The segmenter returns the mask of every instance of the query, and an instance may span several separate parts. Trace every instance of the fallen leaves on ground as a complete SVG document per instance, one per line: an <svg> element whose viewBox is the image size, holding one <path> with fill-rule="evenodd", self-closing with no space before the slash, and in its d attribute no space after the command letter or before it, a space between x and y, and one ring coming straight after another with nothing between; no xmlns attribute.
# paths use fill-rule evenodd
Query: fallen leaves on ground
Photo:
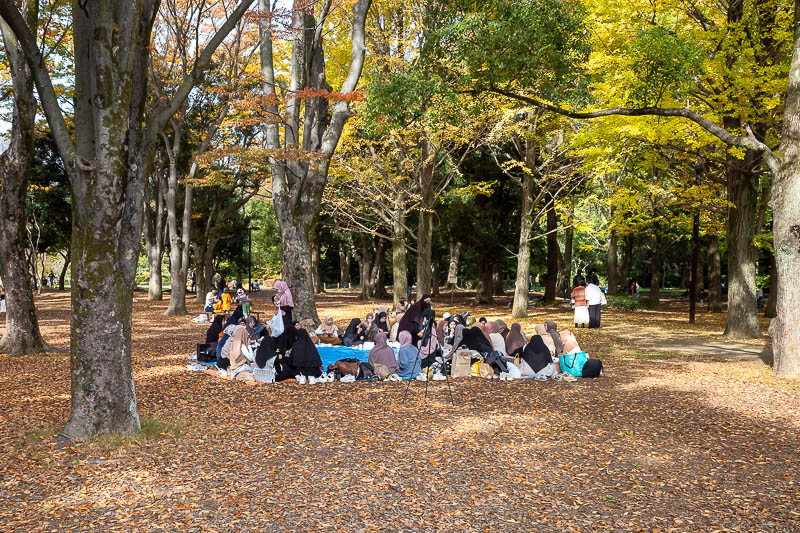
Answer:
<svg viewBox="0 0 800 533"><path fill-rule="evenodd" d="M423 397L424 383L412 382L408 399L402 400L407 383L291 384L249 386L186 370L187 356L203 338L205 329L183 317L163 317L167 302L146 302L141 294L134 306L134 364L138 405L142 415L181 425L182 433L109 449L92 443L51 450L52 435L64 424L69 407L69 364L67 354L21 357L0 356L3 405L0 435L0 525L8 531L181 531L458 530L791 531L799 529L798 443L800 383L772 376L765 365L755 362L732 362L640 348L633 339L642 332L663 345L689 337L719 340L725 316L700 313L696 326L685 324L685 302L669 303L662 310L630 313L604 312L602 329L575 331L582 348L605 363L604 377L570 383L533 381L491 382L472 377L451 382L456 407L450 407L445 382L428 383L428 400ZM68 295L54 292L38 297L41 326L47 342L66 349L69 337ZM332 314L343 327L352 316L363 316L381 302L358 303L353 292L337 291L320 298L320 315ZM546 307L521 322L526 333L547 317L568 328L571 311ZM507 307L468 308L473 314L511 321ZM449 295L442 297L436 311L464 309L464 294L451 307ZM255 305L265 307L267 294L254 295Z"/></svg>

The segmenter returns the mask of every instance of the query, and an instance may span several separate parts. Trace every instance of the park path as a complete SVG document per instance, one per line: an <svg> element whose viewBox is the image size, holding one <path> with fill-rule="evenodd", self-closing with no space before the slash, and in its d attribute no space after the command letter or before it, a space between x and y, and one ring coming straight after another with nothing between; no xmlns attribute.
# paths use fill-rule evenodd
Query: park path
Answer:
<svg viewBox="0 0 800 533"><path fill-rule="evenodd" d="M747 343L730 340L721 340L717 337L701 335L688 335L684 334L673 336L668 340L655 338L646 334L626 334L626 340L634 343L641 349L649 349L661 351L667 353L675 353L704 356L730 361L760 361L768 364L772 364L772 350L769 337L764 337L761 343Z"/></svg>

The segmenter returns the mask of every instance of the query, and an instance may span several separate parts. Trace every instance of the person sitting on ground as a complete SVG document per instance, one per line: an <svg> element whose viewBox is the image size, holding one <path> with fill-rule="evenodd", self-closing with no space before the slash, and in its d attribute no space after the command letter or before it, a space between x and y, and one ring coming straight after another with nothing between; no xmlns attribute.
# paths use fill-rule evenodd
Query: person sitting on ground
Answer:
<svg viewBox="0 0 800 533"><path fill-rule="evenodd" d="M496 321L492 321L487 323L486 330L489 335L489 340L492 345L494 350L502 354L506 354L505 340L499 332L499 327Z"/></svg>
<svg viewBox="0 0 800 533"><path fill-rule="evenodd" d="M375 324L379 330L385 333L389 334L389 329L388 316L386 311L381 311L377 313L375 320Z"/></svg>
<svg viewBox="0 0 800 533"><path fill-rule="evenodd" d="M384 365L388 370L388 374L380 377L384 379L390 375L397 373L399 368L395 356L393 349L387 343L387 337L385 332L379 332L375 338L375 345L370 351L368 357L368 361L375 368L377 364Z"/></svg>
<svg viewBox="0 0 800 533"><path fill-rule="evenodd" d="M491 340L487 326L487 322L484 322L478 321L475 325L482 333L491 344Z"/></svg>
<svg viewBox="0 0 800 533"><path fill-rule="evenodd" d="M246 318L245 322L245 326L247 330L250 337L251 341L257 341L264 337L267 332L267 326L261 323L252 315L251 315Z"/></svg>
<svg viewBox="0 0 800 533"><path fill-rule="evenodd" d="M224 325L223 334L218 343L216 348L217 366L219 369L224 370L228 368L230 364L230 352L232 345L230 341L237 330L244 328L244 318L240 316L236 323L228 323L230 320Z"/></svg>
<svg viewBox="0 0 800 533"><path fill-rule="evenodd" d="M409 308L400 321L399 330L397 331L409 331L412 335L412 339L417 339L422 325L423 312L431 308L431 296L428 294L424 294L421 299Z"/></svg>
<svg viewBox="0 0 800 533"><path fill-rule="evenodd" d="M218 296L217 298L218 293L216 289L213 289L207 293L205 297L205 304L204 311L209 315L215 312L215 305L218 301Z"/></svg>
<svg viewBox="0 0 800 533"><path fill-rule="evenodd" d="M544 325L538 323L535 327L535 333L542 338L543 341L550 351L552 357L557 357L556 351L555 344L552 337Z"/></svg>
<svg viewBox="0 0 800 533"><path fill-rule="evenodd" d="M320 342L333 345L340 345L341 341L339 338L339 332L338 328L334 322L333 317L328 315L315 331L315 333L319 339Z"/></svg>
<svg viewBox="0 0 800 533"><path fill-rule="evenodd" d="M246 317L250 315L250 302L248 296L242 288L237 289L237 296L235 302L239 307L240 305L244 316Z"/></svg>
<svg viewBox="0 0 800 533"><path fill-rule="evenodd" d="M409 308L409 304L407 303L405 298L400 298L399 302L395 306L395 312L399 315L403 314L403 313L407 312L408 308ZM398 316L395 318L398 320L402 317Z"/></svg>
<svg viewBox="0 0 800 533"><path fill-rule="evenodd" d="M478 322L482 323L484 325L488 324L486 323L488 322L486 317L480 317L478 320Z"/></svg>
<svg viewBox="0 0 800 533"><path fill-rule="evenodd" d="M518 323L513 323L505 340L506 349L509 356L515 356L521 354L522 351L526 343L526 339L524 334L521 329L521 325Z"/></svg>
<svg viewBox="0 0 800 533"><path fill-rule="evenodd" d="M232 300L230 295L227 290L224 290L219 293L219 299L217 303L214 308L215 312L219 313L223 313L229 311L232 306Z"/></svg>
<svg viewBox="0 0 800 533"><path fill-rule="evenodd" d="M462 340L459 346L463 346L470 350L476 351L481 354L489 354L493 349L491 344L478 326L474 326L469 329L464 328Z"/></svg>
<svg viewBox="0 0 800 533"><path fill-rule="evenodd" d="M378 327L374 322L374 317L372 313L368 313L364 322L359 325L358 330L357 338L361 343L366 342L374 342L376 336L380 331Z"/></svg>
<svg viewBox="0 0 800 533"><path fill-rule="evenodd" d="M577 279L578 283L571 293L571 299L574 309L574 319L575 327L585 327L589 322L589 310L588 303L586 299L586 284L585 280L582 276Z"/></svg>
<svg viewBox="0 0 800 533"><path fill-rule="evenodd" d="M507 326L505 322L499 319L495 320L498 330L498 332L503 338L505 340L510 331Z"/></svg>
<svg viewBox="0 0 800 533"><path fill-rule="evenodd" d="M553 362L549 349L545 345L541 337L537 335L533 337L529 343L525 346L520 359L520 371L523 377L534 377L538 380L546 381L549 378L560 380L562 377Z"/></svg>
<svg viewBox="0 0 800 533"><path fill-rule="evenodd" d="M296 370L296 374L300 383L304 385L306 381L311 384L315 383L316 378L320 377L322 373L321 369L322 363L320 355L306 330L301 328L297 330L297 338L293 345L289 358L289 365Z"/></svg>
<svg viewBox="0 0 800 533"><path fill-rule="evenodd" d="M457 349L455 345L456 328L460 326L459 322L456 320L451 318L446 325L442 337L442 346L443 354L447 359L451 353Z"/></svg>
<svg viewBox="0 0 800 533"><path fill-rule="evenodd" d="M399 327L399 321L396 321L391 325L390 330L389 337L391 342L395 342L398 341Z"/></svg>
<svg viewBox="0 0 800 533"><path fill-rule="evenodd" d="M315 322L311 319L305 319L299 322L299 326L306 331L314 344L318 344L319 340L316 334Z"/></svg>
<svg viewBox="0 0 800 533"><path fill-rule="evenodd" d="M215 349L222 335L224 315L215 315L212 323L206 332L206 336L205 343L208 344L210 349Z"/></svg>
<svg viewBox="0 0 800 533"><path fill-rule="evenodd" d="M419 357L419 351L417 347L412 344L412 338L409 332L405 331L399 333L398 338L400 345L398 356L399 366L398 375L403 378L413 378L420 374L421 370L421 361Z"/></svg>
<svg viewBox="0 0 800 533"><path fill-rule="evenodd" d="M358 329L361 323L360 319L357 318L353 318L346 329L342 339L342 344L345 346L352 346L363 343L363 340L359 340Z"/></svg>
<svg viewBox="0 0 800 533"><path fill-rule="evenodd" d="M231 378L241 381L255 381L250 363L253 362L255 355L250 345L250 337L246 327L241 327L235 331L232 337L229 358L230 363L229 374Z"/></svg>

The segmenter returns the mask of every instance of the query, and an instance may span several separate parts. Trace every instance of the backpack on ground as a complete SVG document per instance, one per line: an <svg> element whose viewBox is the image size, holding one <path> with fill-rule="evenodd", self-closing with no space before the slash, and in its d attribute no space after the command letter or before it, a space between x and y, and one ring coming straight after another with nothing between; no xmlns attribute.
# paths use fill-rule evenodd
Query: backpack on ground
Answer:
<svg viewBox="0 0 800 533"><path fill-rule="evenodd" d="M210 344L197 344L197 361L209 363L216 362L216 350L211 348Z"/></svg>
<svg viewBox="0 0 800 533"><path fill-rule="evenodd" d="M597 359L588 359L584 365L582 369L581 377L586 378L594 378L598 377L602 374L603 370L603 364L601 360Z"/></svg>

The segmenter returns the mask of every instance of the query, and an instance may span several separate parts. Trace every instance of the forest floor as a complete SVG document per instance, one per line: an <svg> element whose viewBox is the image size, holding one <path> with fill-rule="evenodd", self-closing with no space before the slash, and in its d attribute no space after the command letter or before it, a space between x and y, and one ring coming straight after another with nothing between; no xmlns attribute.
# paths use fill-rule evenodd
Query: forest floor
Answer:
<svg viewBox="0 0 800 533"><path fill-rule="evenodd" d="M101 437L91 442L53 450L53 435L63 426L69 409L69 362L67 353L20 357L0 356L0 531L335 531L403 530L606 531L800 531L800 381L775 377L757 357L731 357L722 334L725 316L700 311L696 326L687 325L687 301L667 298L659 311L603 312L602 329L575 331L582 348L604 362L604 376L574 383L534 381L491 382L477 378L453 380L454 408L449 405L445 381L431 383L426 403L420 383L412 383L410 398L403 403L404 383L246 385L187 369L187 357L203 339L206 326L190 323L190 317L163 317L167 302L147 302L140 292L134 305L133 360L138 407L148 431L135 438ZM69 295L49 291L38 297L40 323L46 340L60 349L69 346ZM359 303L351 291L332 291L319 300L320 315L332 314L341 326L384 302ZM459 293L451 306L449 293L434 302L437 312L467 309L475 315L511 321L507 306L466 308L467 294ZM522 324L526 332L545 319L555 319L562 328L570 326L571 311L560 308L536 308ZM764 339L730 344L761 353L769 342ZM267 294L255 295L255 307L265 307ZM717 353L687 347L717 346Z"/></svg>

